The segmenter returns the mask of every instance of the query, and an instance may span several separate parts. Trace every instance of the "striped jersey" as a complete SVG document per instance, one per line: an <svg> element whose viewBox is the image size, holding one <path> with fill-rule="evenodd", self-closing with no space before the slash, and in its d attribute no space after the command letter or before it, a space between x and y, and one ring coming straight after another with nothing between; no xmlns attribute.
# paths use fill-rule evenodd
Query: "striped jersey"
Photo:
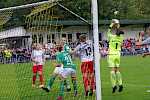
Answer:
<svg viewBox="0 0 150 100"><path fill-rule="evenodd" d="M31 58L35 60L36 63L34 64L39 65L43 65L44 61L44 51L42 50L33 50L31 56Z"/></svg>
<svg viewBox="0 0 150 100"><path fill-rule="evenodd" d="M75 50L79 55L82 63L83 62L93 61L93 46L92 41L87 41L83 43L80 43L75 49Z"/></svg>

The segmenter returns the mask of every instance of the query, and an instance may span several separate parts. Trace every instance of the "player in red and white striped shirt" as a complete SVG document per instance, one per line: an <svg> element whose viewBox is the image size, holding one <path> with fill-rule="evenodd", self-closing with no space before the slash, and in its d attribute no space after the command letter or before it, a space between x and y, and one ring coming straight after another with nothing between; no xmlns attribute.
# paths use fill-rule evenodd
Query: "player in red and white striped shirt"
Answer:
<svg viewBox="0 0 150 100"><path fill-rule="evenodd" d="M73 53L75 52L79 54L82 64L81 65L81 70L83 75L83 79L85 91L85 95L88 96L92 96L93 94L94 89L95 91L95 75L94 70L93 55L93 48L92 41L87 41L86 39L86 35L82 34L84 35L80 35L79 40L80 38L80 44L74 49Z"/></svg>
<svg viewBox="0 0 150 100"><path fill-rule="evenodd" d="M39 44L35 44L34 43L32 52L31 57L33 64L32 71L33 71L32 86L35 87L35 83L37 74L39 74L40 80L40 87L39 85L40 88L44 86L43 77L43 65L45 61L44 52L42 49L42 46Z"/></svg>

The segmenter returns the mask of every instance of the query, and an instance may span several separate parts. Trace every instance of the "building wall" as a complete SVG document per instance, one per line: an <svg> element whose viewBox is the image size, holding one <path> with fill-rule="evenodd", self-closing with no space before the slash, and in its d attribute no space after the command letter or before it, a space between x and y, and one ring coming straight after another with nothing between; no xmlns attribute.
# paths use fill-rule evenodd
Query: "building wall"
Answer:
<svg viewBox="0 0 150 100"><path fill-rule="evenodd" d="M137 40L139 32L144 30L145 29L141 26L142 27L131 26L127 26L125 27L121 27L124 32L125 32L124 37L125 39L130 38L136 38ZM107 33L106 35L108 28L108 26L104 27L99 27L99 32L102 33L103 33L103 39L107 39Z"/></svg>

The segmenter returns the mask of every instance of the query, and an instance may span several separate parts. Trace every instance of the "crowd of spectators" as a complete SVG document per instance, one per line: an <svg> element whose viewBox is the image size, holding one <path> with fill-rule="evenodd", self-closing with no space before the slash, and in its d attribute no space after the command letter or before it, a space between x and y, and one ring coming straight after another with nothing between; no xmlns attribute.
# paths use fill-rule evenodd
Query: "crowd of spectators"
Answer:
<svg viewBox="0 0 150 100"><path fill-rule="evenodd" d="M19 48L13 49L5 48L1 48L0 51L0 62L3 63L20 63L27 62L31 61L31 55L32 49L30 48ZM134 38L130 38L123 40L123 46L122 44L121 54L122 56L129 55L134 55L141 54L145 52L149 52L148 47L148 45L142 46L136 46L136 44L137 40ZM49 43L45 45L43 45L43 49L45 50L45 57L48 59L53 59L55 58L56 48L56 43ZM108 53L109 42L108 40L104 40L99 43L100 45L100 53L102 57L106 57ZM72 49L76 47L78 43L79 42L71 42L73 43L69 43L69 44Z"/></svg>
<svg viewBox="0 0 150 100"><path fill-rule="evenodd" d="M149 50L148 45L140 46L136 45L136 42L139 41L134 38L129 38L124 40L123 39L123 43L121 49L121 54L122 56L129 55L136 55L144 53L149 52ZM100 52L102 57L103 57L107 56L109 44L110 43L106 40L102 40L104 41L100 42Z"/></svg>

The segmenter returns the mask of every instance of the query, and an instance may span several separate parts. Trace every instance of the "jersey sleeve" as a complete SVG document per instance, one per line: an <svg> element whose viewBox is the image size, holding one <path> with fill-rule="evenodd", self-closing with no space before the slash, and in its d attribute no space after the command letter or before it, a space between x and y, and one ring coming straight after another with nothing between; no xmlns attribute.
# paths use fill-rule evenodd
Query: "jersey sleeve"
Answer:
<svg viewBox="0 0 150 100"><path fill-rule="evenodd" d="M111 29L108 29L107 34L108 40L110 40L112 36L112 34Z"/></svg>
<svg viewBox="0 0 150 100"><path fill-rule="evenodd" d="M77 46L74 50L75 53L79 52L80 48L80 44L78 45Z"/></svg>

